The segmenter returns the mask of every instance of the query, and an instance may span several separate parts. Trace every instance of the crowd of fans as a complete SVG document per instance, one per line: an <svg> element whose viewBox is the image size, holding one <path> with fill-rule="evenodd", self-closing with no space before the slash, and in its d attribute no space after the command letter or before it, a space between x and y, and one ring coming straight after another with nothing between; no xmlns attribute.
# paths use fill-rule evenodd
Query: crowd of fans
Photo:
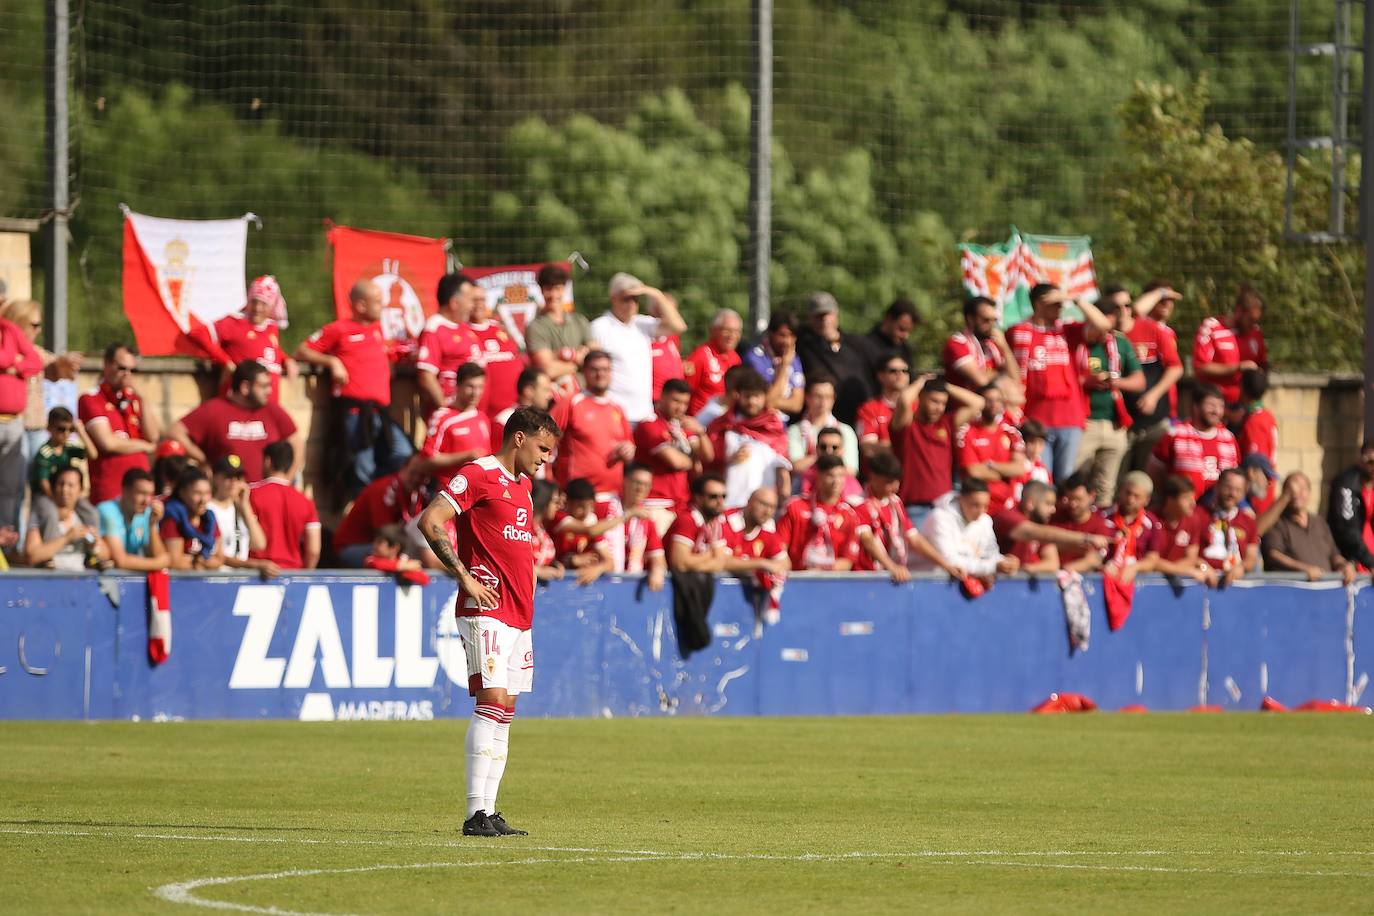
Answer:
<svg viewBox="0 0 1374 916"><path fill-rule="evenodd" d="M1352 577L1374 566L1374 441L1365 442L1358 465L1335 479L1327 519L1313 512L1311 484L1300 471L1278 478L1276 423L1264 404L1268 368L1259 292L1242 286L1230 314L1205 319L1194 336L1189 379L1169 319L1180 294L1158 281L1137 296L1112 285L1094 303L1072 302L1052 284L1030 289L1031 319L1002 331L995 302L976 296L963 305L963 327L945 342L939 372L916 372L909 343L921 320L912 302L898 298L866 332L842 329L840 305L828 292L813 293L802 316L776 311L758 340L746 340L740 315L723 309L710 322L707 340L684 356L679 341L687 329L672 296L622 272L611 278L606 312L591 321L569 304L567 272L551 264L537 274L543 302L520 345L491 314L483 289L463 274L447 274L413 356L426 433L420 446L390 415L394 355L380 331L381 290L362 281L349 292L352 315L318 330L287 357L274 322L282 293L270 276L253 281L244 311L197 332L195 339L222 374L220 392L163 430L134 385L140 355L123 342L105 348L99 386L78 396L75 380L83 355L41 349L42 310L30 300L0 304L0 545L11 562L65 570L250 569L268 577L321 564L410 571L438 565L415 526L428 497L464 463L496 450L507 418L520 405L549 410L564 432L554 460L535 486L534 510L543 523L537 574L589 583L610 572L643 572L656 591L669 571L748 574L773 588L791 570L857 570L905 581L913 570L939 570L981 589L1003 574L1101 571L1126 580L1149 570L1220 586L1262 569ZM336 530L324 533L314 503L299 490L305 437L278 403L280 379L295 377L302 362L327 375L333 391L324 480L345 507Z"/></svg>

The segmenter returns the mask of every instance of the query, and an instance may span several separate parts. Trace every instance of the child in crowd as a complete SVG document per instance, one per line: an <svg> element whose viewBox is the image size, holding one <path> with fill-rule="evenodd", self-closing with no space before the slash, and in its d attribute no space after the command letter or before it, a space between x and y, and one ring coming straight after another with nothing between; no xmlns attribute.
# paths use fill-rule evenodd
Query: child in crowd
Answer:
<svg viewBox="0 0 1374 916"><path fill-rule="evenodd" d="M565 568L575 570L578 584L588 584L614 568L609 546L602 533L593 533L599 522L596 513L596 492L590 481L584 478L577 478L568 482L565 492L566 509L556 517L552 531L556 558Z"/></svg>
<svg viewBox="0 0 1374 916"><path fill-rule="evenodd" d="M421 562L406 555L402 550L403 540L403 533L399 525L389 524L377 529L372 542L372 552L364 559L364 567L394 573L404 580L418 584L427 584L429 580Z"/></svg>
<svg viewBox="0 0 1374 916"><path fill-rule="evenodd" d="M55 407L48 413L47 430L50 439L37 450L30 467L30 486L34 497L43 496L51 499L53 495L51 480L57 472L86 459L86 450L80 443L71 441L76 428L75 420L71 411L64 407Z"/></svg>
<svg viewBox="0 0 1374 916"><path fill-rule="evenodd" d="M1015 501L1020 502L1022 485L1033 479L1053 486L1052 476L1048 468L1043 464L1042 459L1047 443L1047 432L1043 424L1034 419L1025 419L1020 428L1025 447L1025 457L1028 468L1026 474L1015 486Z"/></svg>

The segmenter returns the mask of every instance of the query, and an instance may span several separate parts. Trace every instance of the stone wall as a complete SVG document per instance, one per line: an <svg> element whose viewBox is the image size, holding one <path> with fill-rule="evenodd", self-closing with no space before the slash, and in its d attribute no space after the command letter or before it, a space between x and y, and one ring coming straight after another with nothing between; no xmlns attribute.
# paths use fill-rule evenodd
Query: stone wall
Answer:
<svg viewBox="0 0 1374 916"><path fill-rule="evenodd" d="M1331 376L1275 373L1266 402L1278 420L1280 441L1278 470L1283 473L1299 469L1309 474L1325 508L1326 482L1355 461L1362 434L1361 378L1353 375ZM194 360L182 358L143 358L136 383L149 410L155 411L165 429L211 394L217 381ZM281 388L281 402L299 428L307 430L308 445L304 476L307 492L323 491L327 483L323 474L331 459L327 411L328 385L312 374L305 373L294 383L284 382ZM393 416L420 441L424 431L419 417L417 389L412 379L400 378L394 385ZM82 385L88 389L98 382L97 371L83 372ZM319 500L324 523L331 524L338 515L327 511L327 500ZM88 369L95 370L98 360L87 360Z"/></svg>

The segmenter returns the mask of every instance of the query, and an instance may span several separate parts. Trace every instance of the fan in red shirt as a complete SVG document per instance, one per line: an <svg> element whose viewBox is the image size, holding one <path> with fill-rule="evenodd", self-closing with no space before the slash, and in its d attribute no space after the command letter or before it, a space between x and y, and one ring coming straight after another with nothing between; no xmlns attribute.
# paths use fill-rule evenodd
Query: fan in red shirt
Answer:
<svg viewBox="0 0 1374 916"><path fill-rule="evenodd" d="M282 353L279 332L285 325L286 305L276 278L266 274L257 278L249 286L246 305L240 314L228 315L209 325L196 325L188 336L206 352L214 363L222 367L224 375L223 393L234 390L230 376L237 365L250 360L260 363L271 373L270 403L278 404L281 376L294 380L297 375L296 362Z"/></svg>
<svg viewBox="0 0 1374 916"><path fill-rule="evenodd" d="M480 365L483 360L483 346L477 335L467 324L478 304L485 301L485 293L472 279L461 273L450 273L441 278L437 287L438 311L428 318L418 343L417 360L417 382L429 411L449 404L454 394L458 369L465 363L474 362Z"/></svg>
<svg viewBox="0 0 1374 916"><path fill-rule="evenodd" d="M294 488L287 476L294 461L294 450L289 442L281 441L268 445L263 452L263 469L267 476L262 480L250 485L250 502L266 537L266 547L261 551L250 551L250 559L268 561L283 570L314 569L318 564L321 548L321 527L314 503Z"/></svg>
<svg viewBox="0 0 1374 916"><path fill-rule="evenodd" d="M983 480L987 484L990 497L990 514L994 516L1000 511L1016 504L1016 484L1025 477L1029 467L1025 457L1025 447L1020 431L1005 419L1004 412L1004 396L997 384L988 384L980 391L985 404L976 419L958 429L957 440L961 476Z"/></svg>
<svg viewBox="0 0 1374 916"><path fill-rule="evenodd" d="M1220 391L1211 385L1202 387L1195 395L1192 422L1178 424L1157 443L1151 460L1151 475L1158 481L1167 475L1178 474L1185 476L1193 482L1196 497L1200 499L1215 483L1223 471L1237 467L1240 461L1239 447L1233 435L1222 425L1224 402Z"/></svg>
<svg viewBox="0 0 1374 916"><path fill-rule="evenodd" d="M694 416L711 400L724 392L724 376L726 371L740 363L741 359L736 349L741 339L743 323L738 313L730 309L721 309L712 319L708 340L693 351L682 367L691 389L691 396L688 413Z"/></svg>
<svg viewBox="0 0 1374 916"><path fill-rule="evenodd" d="M620 491L623 480L623 463L634 458L635 448L629 423L621 407L607 396L611 377L611 358L604 351L592 351L583 361L584 389L554 405L552 417L564 432L554 467L554 478L563 485L575 478L585 478L591 482L599 495L615 495Z"/></svg>
<svg viewBox="0 0 1374 916"><path fill-rule="evenodd" d="M1200 550L1210 519L1209 515L1198 507L1191 480L1182 476L1175 475L1165 478L1162 487L1162 502L1158 518L1160 523L1144 546L1153 571L1168 575L1191 578L1201 583L1214 585L1217 579L1215 571L1208 563L1200 558Z"/></svg>
<svg viewBox="0 0 1374 916"><path fill-rule="evenodd" d="M420 517L420 530L440 563L457 579L459 592L454 609L464 645L470 691L477 701L465 738L467 813L463 835L495 836L520 832L506 824L494 805L508 755L508 730L515 713L515 697L532 689L534 656L531 632L534 610L536 520L531 496L533 476L551 456L559 434L558 425L546 413L525 407L511 415L500 451L464 466ZM456 524L456 546L449 536L449 523Z"/></svg>
<svg viewBox="0 0 1374 916"><path fill-rule="evenodd" d="M1149 316L1155 312L1165 313L1179 295L1166 285L1158 285L1132 302L1129 292L1121 287L1106 287L1098 303L1115 301L1118 311L1118 330L1126 335L1141 366L1146 386L1143 392L1122 391L1122 395L1132 421L1128 434L1128 458L1123 468L1145 470L1148 465L1149 451L1167 430L1176 402L1176 383L1185 374L1178 351L1175 332L1161 321Z"/></svg>
<svg viewBox="0 0 1374 916"><path fill-rule="evenodd" d="M1202 322L1196 333L1193 348L1193 371L1199 380L1213 384L1220 388L1227 404L1241 398L1240 384L1242 371L1253 369L1268 369L1267 349L1263 333L1259 326L1265 303L1257 290L1247 284L1241 284L1231 314L1228 318L1209 317Z"/></svg>
<svg viewBox="0 0 1374 916"><path fill-rule="evenodd" d="M289 439L296 435L297 427L284 409L269 401L273 376L264 367L251 359L237 364L231 380L232 388L228 395L211 398L172 425L168 436L182 444L187 455L201 465L210 466L231 454L239 456L244 477L250 484L264 477L262 458L264 447L273 442ZM297 469L293 468L287 476L292 477Z"/></svg>
<svg viewBox="0 0 1374 916"><path fill-rule="evenodd" d="M404 526L413 518L417 518L425 505L423 487L424 479L421 456L413 456L398 472L381 478L368 485L355 499L350 510L341 522L333 538L333 547L342 565L351 568L362 568L378 530L390 525Z"/></svg>
<svg viewBox="0 0 1374 916"><path fill-rule="evenodd" d="M893 356L886 361L878 372L879 396L860 405L855 416L855 432L858 438L861 456L865 464L881 449L891 449L892 443L890 424L902 391L907 387L910 381L910 367L908 361L900 356Z"/></svg>
<svg viewBox="0 0 1374 916"><path fill-rule="evenodd" d="M1055 511L1055 490L1049 482L1035 480L1024 483L1018 507L1005 509L993 515L993 526L1000 551L1017 559L1021 571L1029 574L1058 572L1060 566L1058 543L1083 543L1089 536L1052 527L1050 521ZM1106 538L1098 534L1100 546L1106 547Z"/></svg>
<svg viewBox="0 0 1374 916"><path fill-rule="evenodd" d="M1086 474L1073 474L1065 481L1059 492L1059 507L1050 524L1055 527L1087 536L1097 535L1110 541L1115 538L1116 533L1095 507L1095 497ZM1100 540L1092 539L1092 543L1060 545L1059 552L1062 569L1081 573L1101 569L1109 550L1096 547Z"/></svg>
<svg viewBox="0 0 1374 916"><path fill-rule="evenodd" d="M1085 344L1085 327L1090 324L1103 334L1112 332L1111 322L1091 303L1077 302L1085 318L1084 323L1062 321L1059 317L1067 298L1055 285L1041 283L1031 288L1032 319L1011 328L1006 336L1020 369L1025 388L1024 416L1040 421L1048 431L1049 464L1057 482L1067 478L1075 467L1077 447L1087 418L1087 402L1082 389L1077 351Z"/></svg>
<svg viewBox="0 0 1374 916"><path fill-rule="evenodd" d="M754 606L756 617L756 636L761 630L757 627L776 624L780 619L780 603L790 565L786 545L778 534L775 518L779 504L777 493L772 487L760 487L751 494L743 507L727 512L726 525L732 555L725 561L724 571L743 578L750 577L754 586L746 591Z"/></svg>
<svg viewBox="0 0 1374 916"><path fill-rule="evenodd" d="M428 433L420 454L424 457L423 473L434 476L440 487L446 486L460 466L489 453L492 436L489 420L478 409L486 379L485 369L474 363L466 363L458 369L455 394L449 406L435 411L430 417Z"/></svg>
<svg viewBox="0 0 1374 916"><path fill-rule="evenodd" d="M1263 398L1267 390L1267 373L1262 370L1246 370L1241 377L1241 413L1236 434L1241 457L1256 453L1264 455L1272 466L1277 463L1278 431L1275 416L1263 405Z"/></svg>
<svg viewBox="0 0 1374 916"><path fill-rule="evenodd" d="M966 299L963 308L964 328L950 336L943 347L942 362L947 382L971 390L979 390L1004 376L1020 385L1020 369L1005 335L998 326L998 310L994 301L981 295Z"/></svg>
<svg viewBox="0 0 1374 916"><path fill-rule="evenodd" d="M680 349L680 335L664 335L652 339L650 345L653 398L657 399L662 390L664 383L669 379L685 379L685 368Z"/></svg>
<svg viewBox="0 0 1374 916"><path fill-rule="evenodd" d="M551 409L554 397L554 387L550 376L540 369L530 366L522 371L516 382L517 394L516 403L497 413L491 417L492 444L490 452L494 453L499 450L504 434L505 424L514 411L521 407L533 407L544 412Z"/></svg>
<svg viewBox="0 0 1374 916"><path fill-rule="evenodd" d="M1200 553L1201 558L1222 574L1220 584L1227 585L1258 568L1260 539L1255 514L1241 504L1245 494L1245 475L1235 468L1223 471L1214 488L1210 523L1204 533Z"/></svg>
<svg viewBox="0 0 1374 916"><path fill-rule="evenodd" d="M487 382L479 408L489 418L508 409L518 401L518 379L528 363L519 346L498 320L493 320L487 299L484 295L479 298L468 325L476 336L482 348L482 364L487 374Z"/></svg>
<svg viewBox="0 0 1374 916"><path fill-rule="evenodd" d="M889 451L876 453L870 465L867 486L855 507L861 521L867 524L894 564L907 568L913 551L957 579L963 578L964 572L945 559L911 522L898 495L902 470L900 461ZM858 571L881 571L881 567L866 549L860 555L853 568Z"/></svg>
<svg viewBox="0 0 1374 916"><path fill-rule="evenodd" d="M817 460L816 491L809 497L797 496L787 503L778 526L778 534L787 547L793 570L851 570L866 550L875 565L888 573L893 582L908 582L910 574L905 565L895 563L855 507L841 498L848 472L840 456L826 453Z"/></svg>
<svg viewBox="0 0 1374 916"><path fill-rule="evenodd" d="M718 475L707 472L693 479L691 483L692 502L688 508L678 514L664 538L668 554L668 566L675 572L720 573L731 555L729 530L723 513L726 491L723 479Z"/></svg>
<svg viewBox="0 0 1374 916"><path fill-rule="evenodd" d="M602 524L597 515L596 491L587 479L578 478L569 481L565 489L565 511L556 516L551 532L555 547L555 558L567 569L575 570L577 583L584 586L593 582L603 574L614 570L614 562L605 533L615 523L610 521Z"/></svg>
<svg viewBox="0 0 1374 916"><path fill-rule="evenodd" d="M626 464L621 501L622 514L612 520L612 526L604 536L610 549L614 572L646 573L646 582L650 591L656 592L662 590L666 572L666 555L663 541L644 504L653 484L653 475L647 466L636 463Z"/></svg>
<svg viewBox="0 0 1374 916"><path fill-rule="evenodd" d="M639 423L632 434L636 449L635 460L652 471L652 487L645 501L646 508L655 512L669 511L674 513L686 510L689 500L688 474L696 466L708 466L714 458L713 446L699 424L686 415L691 392L688 383L680 379L668 379L656 402L654 416Z"/></svg>
<svg viewBox="0 0 1374 916"><path fill-rule="evenodd" d="M906 387L899 398L890 426L896 453L903 463L901 497L914 524L918 524L935 500L951 490L955 466L955 431L979 413L984 405L983 398L957 386L950 386L941 378L922 376ZM954 410L949 409L951 399L958 403ZM921 511L912 513L913 507Z"/></svg>
<svg viewBox="0 0 1374 916"><path fill-rule="evenodd" d="M1113 533L1113 543L1107 561L1108 569L1122 581L1130 582L1137 573L1153 571L1153 562L1149 557L1149 548L1162 522L1146 508L1153 496L1154 486L1148 475L1140 471L1131 471L1122 478L1114 505L1101 512Z"/></svg>
<svg viewBox="0 0 1374 916"><path fill-rule="evenodd" d="M145 414L141 398L132 385L133 375L137 368L138 355L130 346L116 343L108 346L104 354L101 383L97 388L83 395L78 402L78 415L96 448L89 460L91 500L95 504L120 497L123 475L130 469L150 470L149 458L155 451L158 432L155 416Z"/></svg>

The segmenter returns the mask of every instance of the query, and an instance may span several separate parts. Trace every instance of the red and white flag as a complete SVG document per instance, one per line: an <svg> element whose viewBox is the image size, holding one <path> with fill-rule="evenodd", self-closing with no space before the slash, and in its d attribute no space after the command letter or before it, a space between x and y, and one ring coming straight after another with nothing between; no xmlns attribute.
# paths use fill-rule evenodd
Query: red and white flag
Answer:
<svg viewBox="0 0 1374 916"><path fill-rule="evenodd" d="M544 263L481 268L465 267L463 272L477 282L485 290L489 307L500 319L505 329L515 340L521 349L525 349L524 334L525 328L543 305L542 293L536 281L537 272L546 265ZM570 279L565 287L564 302L570 311L573 304L573 285ZM566 260L553 263L571 273L571 263Z"/></svg>
<svg viewBox="0 0 1374 916"><path fill-rule="evenodd" d="M245 266L248 221L257 219L250 213L238 218L219 220L181 220L146 216L124 207L123 272L123 306L140 350L144 355L202 354L188 336L192 329L241 310L246 299Z"/></svg>
<svg viewBox="0 0 1374 916"><path fill-rule="evenodd" d="M415 351L427 317L438 311L437 290L439 281L448 270L448 240L337 226L331 226L326 237L334 252L333 288L337 318L351 318L350 289L358 280L371 280L380 287L384 303L381 321L384 333L391 345L394 359Z"/></svg>

